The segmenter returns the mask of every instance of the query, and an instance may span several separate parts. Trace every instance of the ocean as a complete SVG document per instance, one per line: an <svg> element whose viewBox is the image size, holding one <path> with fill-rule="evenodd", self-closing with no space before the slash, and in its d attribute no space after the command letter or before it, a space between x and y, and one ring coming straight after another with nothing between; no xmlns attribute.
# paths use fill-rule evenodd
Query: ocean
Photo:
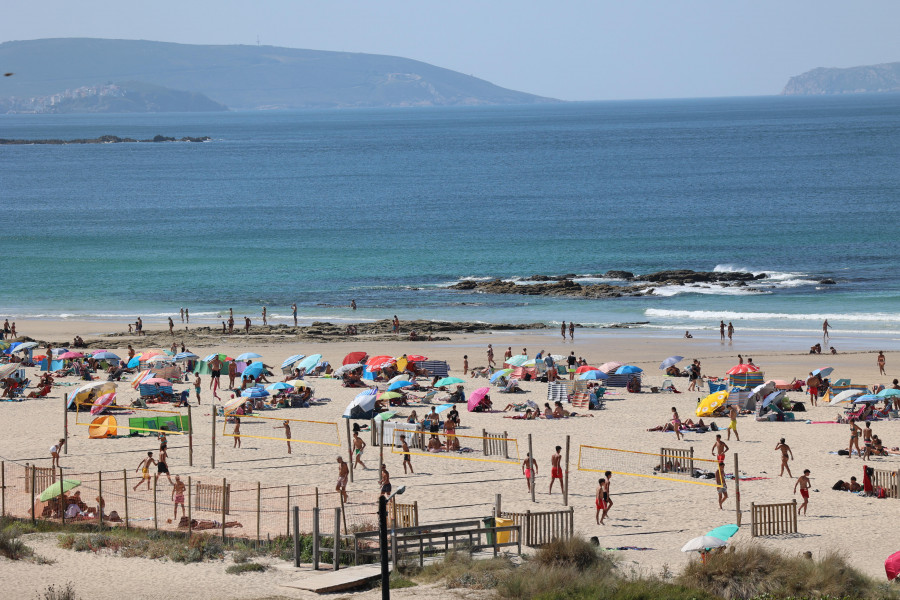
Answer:
<svg viewBox="0 0 900 600"><path fill-rule="evenodd" d="M717 327L720 318L742 330L802 335L818 332L825 317L838 332L900 337L897 225L900 207L900 95L777 97L582 103L534 106L117 115L0 115L0 138L50 138L212 136L208 143L0 146L4 274L0 294L0 317L107 320L161 319L189 306L194 322L218 323L229 308L256 321L264 304L274 322L288 322L291 302L297 302L301 320L355 321L393 317L519 323L572 321L597 326L639 321L646 330L692 331ZM589 300L516 295L500 296L448 290L446 286L465 278L519 278L573 273L590 282L612 268L640 273L676 268L766 273L768 277L749 287L667 287L652 297Z"/></svg>

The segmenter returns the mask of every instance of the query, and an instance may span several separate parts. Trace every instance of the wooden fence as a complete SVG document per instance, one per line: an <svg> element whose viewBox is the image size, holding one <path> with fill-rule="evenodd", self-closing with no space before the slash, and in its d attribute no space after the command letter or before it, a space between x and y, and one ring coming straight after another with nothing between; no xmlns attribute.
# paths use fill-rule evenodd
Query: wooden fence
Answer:
<svg viewBox="0 0 900 600"><path fill-rule="evenodd" d="M34 482L35 493L39 494L56 481L56 471L51 467L38 467L30 466L26 464L25 469L25 493L31 493L32 482Z"/></svg>
<svg viewBox="0 0 900 600"><path fill-rule="evenodd" d="M391 506L389 512L390 517L389 526L393 528L401 528L418 527L419 523L418 507L417 500L410 504L405 504L397 503L395 499L391 501Z"/></svg>
<svg viewBox="0 0 900 600"><path fill-rule="evenodd" d="M222 485L204 484L198 482L195 487L195 491L194 510L212 512L225 515L229 514L230 502L230 494L231 484Z"/></svg>
<svg viewBox="0 0 900 600"><path fill-rule="evenodd" d="M884 469L873 469L872 482L874 487L881 487L884 489L886 498L900 498L900 471L896 471Z"/></svg>
<svg viewBox="0 0 900 600"><path fill-rule="evenodd" d="M757 537L797 533L797 503L794 499L791 503L761 504L751 503L751 537Z"/></svg>
<svg viewBox="0 0 900 600"><path fill-rule="evenodd" d="M659 473L693 473L694 467L694 450L692 446L688 449L674 448L663 448L660 449L661 457L659 467Z"/></svg>
<svg viewBox="0 0 900 600"><path fill-rule="evenodd" d="M498 517L512 520L513 524L521 527L522 543L530 547L539 547L558 539L568 539L574 535L574 508L570 506L567 510L535 512L529 511L522 513L501 511Z"/></svg>
<svg viewBox="0 0 900 600"><path fill-rule="evenodd" d="M507 459L509 458L509 452L507 440L508 436L508 432L496 433L487 432L483 428L482 432L483 444L483 452L484 456L501 456Z"/></svg>

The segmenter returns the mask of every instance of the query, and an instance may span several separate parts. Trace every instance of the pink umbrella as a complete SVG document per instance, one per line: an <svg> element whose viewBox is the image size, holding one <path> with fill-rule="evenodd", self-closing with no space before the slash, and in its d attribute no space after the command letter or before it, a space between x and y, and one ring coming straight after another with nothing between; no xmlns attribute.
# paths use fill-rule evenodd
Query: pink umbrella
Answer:
<svg viewBox="0 0 900 600"><path fill-rule="evenodd" d="M597 369L606 373L610 374L620 367L625 365L622 363L614 361L602 364Z"/></svg>
<svg viewBox="0 0 900 600"><path fill-rule="evenodd" d="M81 352L68 351L56 357L59 359L70 359L83 358L84 356Z"/></svg>
<svg viewBox="0 0 900 600"><path fill-rule="evenodd" d="M140 382L143 385L153 385L158 384L158 385L170 387L172 384L168 380L160 378L150 378Z"/></svg>
<svg viewBox="0 0 900 600"><path fill-rule="evenodd" d="M472 392L467 401L468 412L473 412L481 403L485 397L490 391L490 387L484 387L476 389Z"/></svg>
<svg viewBox="0 0 900 600"><path fill-rule="evenodd" d="M90 411L91 415L96 415L101 413L105 408L113 403L116 397L116 392L112 392L103 395L96 399Z"/></svg>
<svg viewBox="0 0 900 600"><path fill-rule="evenodd" d="M727 373L729 375L741 374L754 373L761 371L756 365L752 365L747 363L743 363L735 366L728 370Z"/></svg>

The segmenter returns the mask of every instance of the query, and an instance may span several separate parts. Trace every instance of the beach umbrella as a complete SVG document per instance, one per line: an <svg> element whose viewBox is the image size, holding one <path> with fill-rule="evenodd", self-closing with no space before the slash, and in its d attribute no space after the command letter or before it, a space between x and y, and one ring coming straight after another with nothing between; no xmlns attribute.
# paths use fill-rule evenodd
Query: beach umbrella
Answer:
<svg viewBox="0 0 900 600"><path fill-rule="evenodd" d="M378 355L380 356L370 357L366 362L366 366L368 366L370 370L375 370L383 368L385 366L392 364L396 362L394 358L389 356L383 355Z"/></svg>
<svg viewBox="0 0 900 600"><path fill-rule="evenodd" d="M900 552L896 552L886 559L885 564L885 569L888 580L893 580L900 576Z"/></svg>
<svg viewBox="0 0 900 600"><path fill-rule="evenodd" d="M247 376L255 378L260 377L263 373L265 369L262 362L256 362L258 363L253 363L246 367L241 374L242 378Z"/></svg>
<svg viewBox="0 0 900 600"><path fill-rule="evenodd" d="M900 389L892 388L886 388L877 393L877 395L883 398L888 397L900 396Z"/></svg>
<svg viewBox="0 0 900 600"><path fill-rule="evenodd" d="M706 534L706 536L720 539L726 541L729 539L739 531L739 527L734 524L727 524L713 529Z"/></svg>
<svg viewBox="0 0 900 600"><path fill-rule="evenodd" d="M15 347L11 352L13 353L17 353L32 349L38 346L38 343L34 342L24 342Z"/></svg>
<svg viewBox="0 0 900 600"><path fill-rule="evenodd" d="M85 356L82 353L73 351L68 351L58 356L59 359L63 360L67 360L79 358L83 358Z"/></svg>
<svg viewBox="0 0 900 600"><path fill-rule="evenodd" d="M21 367L19 363L10 363L5 365L0 365L0 378L5 378L9 376Z"/></svg>
<svg viewBox="0 0 900 600"><path fill-rule="evenodd" d="M409 381L409 374L405 373L401 373L401 374L395 376L388 381L389 385L390 384L400 381Z"/></svg>
<svg viewBox="0 0 900 600"><path fill-rule="evenodd" d="M393 383L388 386L388 391L393 391L407 387L413 386L414 384L413 382L401 380Z"/></svg>
<svg viewBox="0 0 900 600"><path fill-rule="evenodd" d="M358 363L364 363L368 356L366 352L360 352L352 352L347 354L344 358L342 362L343 365L346 365Z"/></svg>
<svg viewBox="0 0 900 600"><path fill-rule="evenodd" d="M243 397L239 396L230 400L223 405L223 412L227 415L233 412L243 405L246 401Z"/></svg>
<svg viewBox="0 0 900 600"><path fill-rule="evenodd" d="M90 411L90 415L96 415L102 413L105 408L113 404L116 396L116 392L112 392L103 395L96 399Z"/></svg>
<svg viewBox="0 0 900 600"><path fill-rule="evenodd" d="M631 365L623 365L625 366L618 367L615 372L616 375L629 374L641 373L643 370L638 367Z"/></svg>
<svg viewBox="0 0 900 600"><path fill-rule="evenodd" d="M382 394L378 399L389 400L403 397L402 393L395 391L389 391Z"/></svg>
<svg viewBox="0 0 900 600"><path fill-rule="evenodd" d="M295 363L305 358L305 354L299 354L297 355L293 355L284 360L281 366L282 369L290 367Z"/></svg>
<svg viewBox="0 0 900 600"><path fill-rule="evenodd" d="M408 362L418 362L427 361L428 357L422 355L418 355L412 354L406 356Z"/></svg>
<svg viewBox="0 0 900 600"><path fill-rule="evenodd" d="M613 361L607 362L599 366L598 369L599 370L609 374L613 372L624 364L619 362Z"/></svg>
<svg viewBox="0 0 900 600"><path fill-rule="evenodd" d="M4 340L0 340L0 350L5 350L11 347L11 343L7 341Z"/></svg>
<svg viewBox="0 0 900 600"><path fill-rule="evenodd" d="M702 417L710 416L719 408L725 404L729 395L728 391L723 390L710 394L698 404L695 412L697 416Z"/></svg>
<svg viewBox="0 0 900 600"><path fill-rule="evenodd" d="M662 361L659 367L660 370L664 370L669 368L669 367L673 366L684 359L684 357L675 355L677 356L671 356Z"/></svg>
<svg viewBox="0 0 900 600"><path fill-rule="evenodd" d="M309 387L307 382L303 380L297 379L293 380L291 380L287 382L287 383L295 388L302 388Z"/></svg>
<svg viewBox="0 0 900 600"><path fill-rule="evenodd" d="M61 486L59 480L48 487L40 494L39 499L40 501L45 502L75 488L81 485L81 481L72 479L63 479Z"/></svg>
<svg viewBox="0 0 900 600"><path fill-rule="evenodd" d="M117 387L115 382L105 381L96 381L77 388L74 392L69 394L67 407L74 403L81 404L85 404L92 393L98 397L104 394L116 391ZM92 399L91 404L94 404Z"/></svg>
<svg viewBox="0 0 900 600"><path fill-rule="evenodd" d="M131 385L133 389L138 389L139 385L145 380L150 378L154 376L154 373L149 369L141 371L132 379Z"/></svg>
<svg viewBox="0 0 900 600"><path fill-rule="evenodd" d="M577 368L575 372L577 374L581 374L590 371L600 370L596 367L584 365Z"/></svg>
<svg viewBox="0 0 900 600"><path fill-rule="evenodd" d="M343 418L371 418L371 414L375 407L375 403L377 399L377 390L370 388L358 394L348 405L343 414Z"/></svg>
<svg viewBox="0 0 900 600"><path fill-rule="evenodd" d="M144 362L150 364L154 363L169 362L173 361L173 358L168 356L164 354L155 354L150 356L144 355L140 357L140 362Z"/></svg>
<svg viewBox="0 0 900 600"><path fill-rule="evenodd" d="M101 351L103 352L98 352L93 355L93 358L97 360L122 360L119 356L114 353L106 351Z"/></svg>
<svg viewBox="0 0 900 600"><path fill-rule="evenodd" d="M269 396L269 392L262 388L255 387L246 389L241 392L241 397L246 398L260 398Z"/></svg>
<svg viewBox="0 0 900 600"><path fill-rule="evenodd" d="M463 384L464 380L459 378L453 377L446 377L439 380L435 383L433 387L437 388L457 384Z"/></svg>
<svg viewBox="0 0 900 600"><path fill-rule="evenodd" d="M505 377L512 373L513 369L501 369L492 374L490 378L490 383L494 383L498 379L501 377Z"/></svg>
<svg viewBox="0 0 900 600"><path fill-rule="evenodd" d="M296 364L296 368L303 370L309 371L313 369L318 365L322 358L322 354L314 354L304 358Z"/></svg>
<svg viewBox="0 0 900 600"><path fill-rule="evenodd" d="M883 400L883 398L878 396L874 394L866 394L856 398L853 402L854 404L861 403L873 403L878 402Z"/></svg>
<svg viewBox="0 0 900 600"><path fill-rule="evenodd" d="M340 367L334 371L333 375L336 377L341 377L345 374L351 372L355 370L363 367L364 365L357 363L352 363L350 364L346 364Z"/></svg>
<svg viewBox="0 0 900 600"><path fill-rule="evenodd" d="M374 417L376 421L377 420L386 421L390 419L396 415L398 411L386 411L381 413L380 413Z"/></svg>
<svg viewBox="0 0 900 600"><path fill-rule="evenodd" d="M172 383L167 379L156 377L148 378L141 382L141 384L148 385L157 385L165 387L171 387Z"/></svg>
<svg viewBox="0 0 900 600"><path fill-rule="evenodd" d="M294 389L294 386L288 383L284 382L277 382L266 386L266 390L270 392L276 392L284 390Z"/></svg>
<svg viewBox="0 0 900 600"><path fill-rule="evenodd" d="M830 406L834 406L840 404L840 403L851 402L854 397L862 395L866 393L862 390L856 389L849 389L851 390L846 390L834 396L832 400L826 405Z"/></svg>
<svg viewBox="0 0 900 600"><path fill-rule="evenodd" d="M687 542L681 549L682 552L703 552L714 548L723 547L727 545L726 541L716 537L705 535L693 539Z"/></svg>
<svg viewBox="0 0 900 600"><path fill-rule="evenodd" d="M477 389L472 392L468 399L467 404L468 410L471 412L475 410L485 397L490 392L490 388L486 387L482 387Z"/></svg>
<svg viewBox="0 0 900 600"><path fill-rule="evenodd" d="M726 374L731 375L754 373L761 371L756 365L753 365L746 363L740 364L733 367L726 372Z"/></svg>
<svg viewBox="0 0 900 600"><path fill-rule="evenodd" d="M182 352L177 354L173 358L173 360L178 362L183 361L194 360L199 359L199 356L191 352Z"/></svg>
<svg viewBox="0 0 900 600"><path fill-rule="evenodd" d="M253 359L262 358L262 356L256 353L252 352L247 352L239 355L235 360L242 362L246 362Z"/></svg>
<svg viewBox="0 0 900 600"><path fill-rule="evenodd" d="M772 392L765 397L762 402L762 408L766 407L774 402L779 402L785 396L785 392L782 390L778 390L773 392Z"/></svg>
<svg viewBox="0 0 900 600"><path fill-rule="evenodd" d="M523 366L530 359L525 355L515 355L504 361L506 364L514 366Z"/></svg>
<svg viewBox="0 0 900 600"><path fill-rule="evenodd" d="M577 378L580 380L606 380L610 376L603 372L598 370L594 370L583 373Z"/></svg>
<svg viewBox="0 0 900 600"><path fill-rule="evenodd" d="M130 359L127 363L127 368L135 368L139 366L140 362L140 355L136 355Z"/></svg>
<svg viewBox="0 0 900 600"><path fill-rule="evenodd" d="M822 367L811 372L813 376L819 375L822 379L827 377L834 371L833 367Z"/></svg>

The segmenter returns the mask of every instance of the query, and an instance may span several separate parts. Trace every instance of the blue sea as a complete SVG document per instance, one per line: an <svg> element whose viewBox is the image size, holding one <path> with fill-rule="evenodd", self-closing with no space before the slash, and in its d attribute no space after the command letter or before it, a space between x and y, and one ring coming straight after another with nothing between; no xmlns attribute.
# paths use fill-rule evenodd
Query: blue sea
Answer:
<svg viewBox="0 0 900 600"><path fill-rule="evenodd" d="M817 333L826 317L837 331L900 337L900 282L897 277L900 201L900 94L838 97L774 97L558 104L537 106L133 115L0 115L0 138L87 138L101 136L212 136L208 143L0 146L0 180L3 266L0 317L154 321L189 306L194 322L218 323L223 312L256 317L265 304L274 322L288 322L291 302L297 302L301 320L355 321L390 317L523 323L568 321L596 325L645 321L644 328L678 331L717 327L720 319L734 322L738 331ZM464 278L520 279L535 274L575 274L590 283L612 268L640 273L677 268L765 273L769 276L751 287L668 287L651 297L590 300L477 294L446 289Z"/></svg>

